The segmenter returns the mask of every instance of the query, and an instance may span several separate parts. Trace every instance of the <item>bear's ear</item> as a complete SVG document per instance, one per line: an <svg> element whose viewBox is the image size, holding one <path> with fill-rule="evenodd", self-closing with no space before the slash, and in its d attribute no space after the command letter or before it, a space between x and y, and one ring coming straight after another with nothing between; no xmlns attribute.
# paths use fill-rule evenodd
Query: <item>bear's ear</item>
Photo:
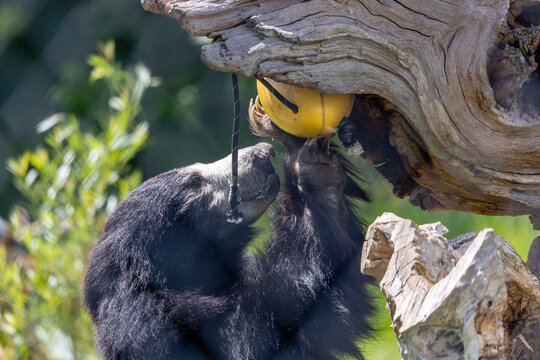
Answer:
<svg viewBox="0 0 540 360"><path fill-rule="evenodd" d="M201 172L195 170L182 174L176 200L179 201L175 216L175 221L184 221L195 216L201 212L200 207L206 203L203 199L206 193L203 188L207 180L206 180Z"/></svg>
<svg viewBox="0 0 540 360"><path fill-rule="evenodd" d="M186 174L182 180L182 183L186 188L193 189L201 188L204 182L204 178L202 174L198 171L190 171L190 172Z"/></svg>

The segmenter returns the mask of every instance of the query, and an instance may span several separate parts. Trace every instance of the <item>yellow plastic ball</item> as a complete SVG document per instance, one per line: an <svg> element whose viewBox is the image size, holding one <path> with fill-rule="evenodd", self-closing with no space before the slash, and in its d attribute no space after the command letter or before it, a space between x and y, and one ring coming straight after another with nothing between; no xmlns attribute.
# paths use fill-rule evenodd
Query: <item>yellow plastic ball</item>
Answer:
<svg viewBox="0 0 540 360"><path fill-rule="evenodd" d="M336 131L341 119L349 115L354 104L354 95L350 94L340 95L332 95L322 94L310 89L296 87L286 84L277 82L270 79L264 79L269 83L282 95L290 102L298 106L298 112L294 112L284 104L273 94L257 79L257 90L261 104L273 123L283 130L291 134L299 137L308 138L329 135Z"/></svg>

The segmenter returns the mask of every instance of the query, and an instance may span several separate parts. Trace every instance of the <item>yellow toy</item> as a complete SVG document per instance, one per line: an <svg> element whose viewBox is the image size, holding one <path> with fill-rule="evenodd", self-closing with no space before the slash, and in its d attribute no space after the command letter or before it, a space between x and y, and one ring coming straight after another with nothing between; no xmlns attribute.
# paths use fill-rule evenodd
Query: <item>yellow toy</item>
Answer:
<svg viewBox="0 0 540 360"><path fill-rule="evenodd" d="M272 122L285 131L298 137L309 138L330 135L336 131L342 119L350 114L354 103L354 95L349 94L341 95L326 95L307 88L300 88L268 79L257 80L257 89L259 101Z"/></svg>

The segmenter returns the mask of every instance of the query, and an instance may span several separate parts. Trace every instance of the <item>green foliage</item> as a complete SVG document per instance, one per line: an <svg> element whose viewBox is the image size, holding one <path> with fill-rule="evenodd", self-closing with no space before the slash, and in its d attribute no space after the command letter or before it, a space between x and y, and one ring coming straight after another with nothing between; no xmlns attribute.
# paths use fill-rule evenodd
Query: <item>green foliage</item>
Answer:
<svg viewBox="0 0 540 360"><path fill-rule="evenodd" d="M4 249L0 249L0 359L95 359L90 319L82 308L80 297L86 258L104 226L106 219L124 197L141 182L141 174L129 168L129 162L143 146L148 136L148 125L143 122L134 122L140 110L140 102L145 90L157 83L144 66L138 65L131 71L122 70L114 60L114 42L99 44L100 54L89 57L89 63L93 68L89 81L105 82L110 92L107 109L98 129L84 131L75 115L57 114L41 122L38 128L38 132L48 132L45 145L8 161L8 167L14 176L16 185L27 201L24 208L15 208L11 214L9 224L13 237L26 247L31 263L8 260Z"/></svg>

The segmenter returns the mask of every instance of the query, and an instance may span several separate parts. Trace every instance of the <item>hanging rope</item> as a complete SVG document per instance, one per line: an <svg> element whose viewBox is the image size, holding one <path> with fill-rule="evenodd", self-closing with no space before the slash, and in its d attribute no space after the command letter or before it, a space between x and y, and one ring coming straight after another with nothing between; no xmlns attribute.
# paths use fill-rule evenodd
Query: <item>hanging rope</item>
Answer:
<svg viewBox="0 0 540 360"><path fill-rule="evenodd" d="M240 116L240 104L238 82L237 74L232 74L232 79L234 102L234 115L232 137L232 148L231 152L232 164L232 170L229 203L231 209L226 220L230 223L238 224L243 221L243 215L238 210L239 201L238 198L238 151ZM282 103L288 108L296 114L298 111L298 106L295 104L287 100L282 94L263 78L257 79Z"/></svg>
<svg viewBox="0 0 540 360"><path fill-rule="evenodd" d="M298 109L299 110L297 105L289 101L276 89L267 81L263 78L258 78L258 79L268 90L271 93L283 104L295 113L298 113Z"/></svg>
<svg viewBox="0 0 540 360"><path fill-rule="evenodd" d="M238 82L237 74L232 74L232 81L234 101L234 115L232 135L232 149L231 153L232 163L232 174L229 200L231 209L228 215L227 221L230 223L238 224L243 221L243 216L238 210L238 151L240 117L240 104Z"/></svg>

